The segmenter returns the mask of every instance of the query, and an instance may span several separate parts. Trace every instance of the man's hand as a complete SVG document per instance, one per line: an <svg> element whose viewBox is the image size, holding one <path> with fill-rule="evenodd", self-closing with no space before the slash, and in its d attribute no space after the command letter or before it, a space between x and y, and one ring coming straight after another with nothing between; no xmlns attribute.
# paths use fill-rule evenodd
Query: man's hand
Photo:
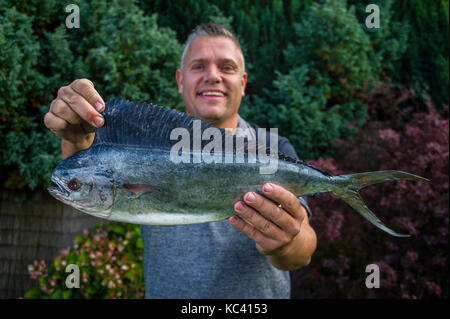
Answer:
<svg viewBox="0 0 450 319"><path fill-rule="evenodd" d="M271 263L276 267L285 270L292 270L308 264L316 247L316 236L314 230L310 227L306 210L299 202L296 196L281 186L270 183L266 183L263 187L263 193L267 198L254 192L249 192L244 195L244 199L245 203L241 201L236 202L234 208L245 220L235 215L229 219L230 223L236 228L244 233L256 243L256 247L260 253L267 255Z"/></svg>
<svg viewBox="0 0 450 319"><path fill-rule="evenodd" d="M62 139L62 152L64 158L78 151L89 148L93 141L95 128L102 126L104 122L101 112L105 109L105 102L94 88L94 84L87 79L77 79L68 86L62 87L58 90L57 97L51 102L49 112L45 115L44 120L45 126Z"/></svg>

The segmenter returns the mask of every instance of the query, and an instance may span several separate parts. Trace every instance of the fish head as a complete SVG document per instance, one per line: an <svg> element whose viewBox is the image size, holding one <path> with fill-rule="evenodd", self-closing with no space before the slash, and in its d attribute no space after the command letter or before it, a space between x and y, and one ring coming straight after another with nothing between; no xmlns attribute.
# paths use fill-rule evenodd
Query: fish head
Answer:
<svg viewBox="0 0 450 319"><path fill-rule="evenodd" d="M112 178L112 174L98 165L92 165L73 167L68 166L64 161L57 166L52 175L51 180L56 186L48 188L49 193L58 200L79 210L94 216L104 218L109 218L114 200L114 183Z"/></svg>

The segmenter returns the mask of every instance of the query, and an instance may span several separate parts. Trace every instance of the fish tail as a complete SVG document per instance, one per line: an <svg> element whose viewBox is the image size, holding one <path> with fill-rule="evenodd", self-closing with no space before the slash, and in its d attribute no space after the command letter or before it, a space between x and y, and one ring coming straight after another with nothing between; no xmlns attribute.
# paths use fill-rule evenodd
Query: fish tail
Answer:
<svg viewBox="0 0 450 319"><path fill-rule="evenodd" d="M366 186L386 181L402 179L426 182L430 182L428 179L412 174L399 171L379 171L375 172L370 172L337 176L334 178L339 186L333 189L332 191L365 218L377 227L394 236L399 237L411 237L407 234L400 234L385 226L382 221L377 218L364 203L358 191L360 189Z"/></svg>

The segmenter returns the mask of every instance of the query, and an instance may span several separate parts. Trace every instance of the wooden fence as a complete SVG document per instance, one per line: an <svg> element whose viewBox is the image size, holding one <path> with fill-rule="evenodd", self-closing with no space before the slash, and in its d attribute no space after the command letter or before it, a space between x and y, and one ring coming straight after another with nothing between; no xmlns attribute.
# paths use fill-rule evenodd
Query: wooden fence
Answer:
<svg viewBox="0 0 450 319"><path fill-rule="evenodd" d="M21 204L13 199L14 194L6 191L0 191L0 298L21 298L26 290L35 285L38 281L31 280L28 273L27 266L35 260L45 260L48 266L58 254L60 249L72 245L74 236L82 233L83 229L92 229L95 225L104 221L78 211L57 201L46 192L40 191L33 194L32 198Z"/></svg>

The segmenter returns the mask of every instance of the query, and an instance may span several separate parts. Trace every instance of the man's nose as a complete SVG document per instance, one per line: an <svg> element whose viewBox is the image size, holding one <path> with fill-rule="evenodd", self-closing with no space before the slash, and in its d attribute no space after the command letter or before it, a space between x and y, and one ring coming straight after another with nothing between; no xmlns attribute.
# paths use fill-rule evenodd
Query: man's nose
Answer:
<svg viewBox="0 0 450 319"><path fill-rule="evenodd" d="M221 78L219 70L216 65L210 65L207 69L205 79L207 83L219 83L221 80Z"/></svg>

